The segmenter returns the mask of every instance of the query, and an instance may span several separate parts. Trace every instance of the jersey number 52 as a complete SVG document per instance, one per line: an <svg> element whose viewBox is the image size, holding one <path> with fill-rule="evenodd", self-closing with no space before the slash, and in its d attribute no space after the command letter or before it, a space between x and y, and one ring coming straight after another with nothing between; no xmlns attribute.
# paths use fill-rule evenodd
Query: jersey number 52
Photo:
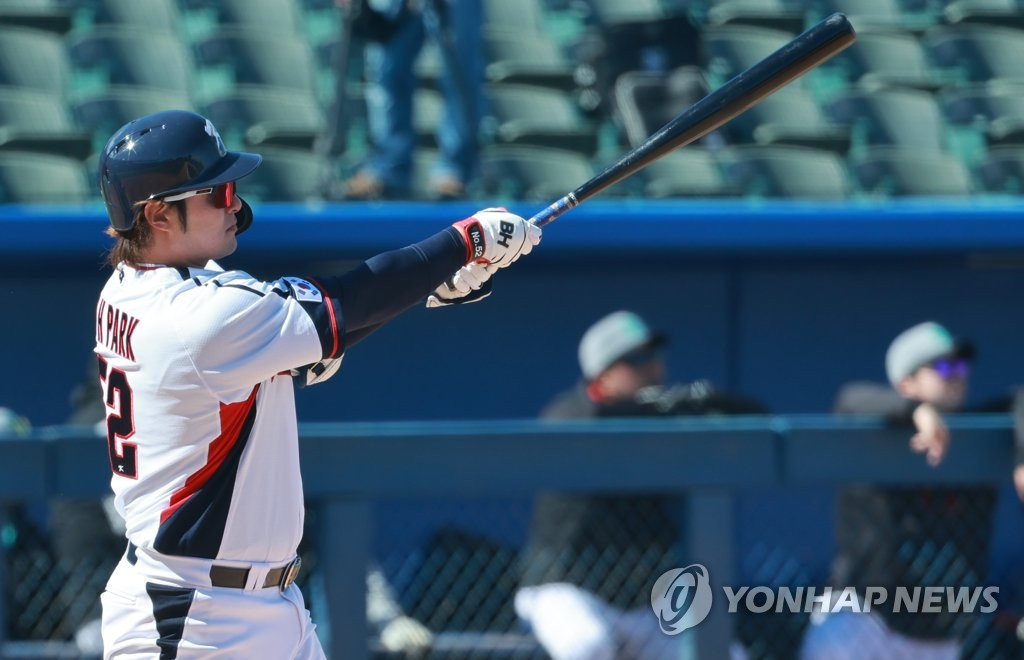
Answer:
<svg viewBox="0 0 1024 660"><path fill-rule="evenodd" d="M99 364L99 375L106 408L106 427L108 451L112 473L124 477L137 479L137 444L124 442L134 435L133 400L131 389L124 371L116 368L108 369L108 363L102 356L98 356Z"/></svg>

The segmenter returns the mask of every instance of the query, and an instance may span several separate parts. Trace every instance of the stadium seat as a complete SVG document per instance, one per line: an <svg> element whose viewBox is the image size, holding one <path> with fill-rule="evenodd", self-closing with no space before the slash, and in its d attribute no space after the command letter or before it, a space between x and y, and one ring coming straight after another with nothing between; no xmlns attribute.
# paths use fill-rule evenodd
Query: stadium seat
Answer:
<svg viewBox="0 0 1024 660"><path fill-rule="evenodd" d="M1024 194L1024 146L1008 145L994 147L990 149L984 161L978 169L980 182L988 192L1018 195Z"/></svg>
<svg viewBox="0 0 1024 660"><path fill-rule="evenodd" d="M790 86L765 98L730 121L722 130L735 143L780 144L825 149L843 153L849 150L851 141L849 126L836 124L829 120L810 94L798 86Z"/></svg>
<svg viewBox="0 0 1024 660"><path fill-rule="evenodd" d="M945 143L945 125L937 102L931 94L922 91L889 89L871 93L853 92L842 95L826 106L826 112L835 122L849 124L853 132L854 147L869 145L904 145L932 151L942 151Z"/></svg>
<svg viewBox="0 0 1024 660"><path fill-rule="evenodd" d="M7 27L22 27L55 33L59 35L64 35L72 29L72 12L65 2L58 0L19 0L15 2L8 1L0 3L0 25Z"/></svg>
<svg viewBox="0 0 1024 660"><path fill-rule="evenodd" d="M79 160L65 156L27 152L0 151L0 203L80 203L91 199L91 190L85 168Z"/></svg>
<svg viewBox="0 0 1024 660"><path fill-rule="evenodd" d="M202 40L196 44L197 59L201 68L225 67L231 70L234 84L273 86L295 90L317 96L317 87L315 61L310 45L303 37L283 34L276 32L247 29L224 29L217 34Z"/></svg>
<svg viewBox="0 0 1024 660"><path fill-rule="evenodd" d="M916 36L906 32L887 32L863 30L858 32L857 41L836 57L836 65L842 69L848 81L857 83L868 89L884 87L908 87L929 91L935 91L951 81L936 74L929 61L926 51Z"/></svg>
<svg viewBox="0 0 1024 660"><path fill-rule="evenodd" d="M79 125L92 133L94 140L100 146L119 128L132 119L155 112L172 108L177 109L195 110L188 95L180 91L159 89L137 86L112 88L101 93L73 100L71 104L73 114Z"/></svg>
<svg viewBox="0 0 1024 660"><path fill-rule="evenodd" d="M176 31L179 19L177 7L173 0L147 0L143 2L136 0L94 0L93 6L95 10L92 19L93 25L106 27L113 26L153 29L160 31Z"/></svg>
<svg viewBox="0 0 1024 660"><path fill-rule="evenodd" d="M596 174L595 170L589 159L575 152L544 147L514 145L499 145L488 148L483 155L483 166L489 180L486 184L490 193L521 200L554 202ZM613 192L609 190L601 194L606 195Z"/></svg>
<svg viewBox="0 0 1024 660"><path fill-rule="evenodd" d="M483 0L484 29L513 30L528 33L545 33L545 12L540 0Z"/></svg>
<svg viewBox="0 0 1024 660"><path fill-rule="evenodd" d="M641 178L643 183L642 195L647 198L700 197L721 197L738 196L742 193L727 177L716 156L711 150L691 146L668 154L650 164L642 170Z"/></svg>
<svg viewBox="0 0 1024 660"><path fill-rule="evenodd" d="M806 22L804 8L793 3L782 0L719 0L711 3L704 20L708 25L719 25L738 24L773 29L795 34L803 31Z"/></svg>
<svg viewBox="0 0 1024 660"><path fill-rule="evenodd" d="M995 79L1012 80L1024 80L1024 69L1020 66L1024 58L1024 31L1011 28L969 24L931 28L925 35L925 43L937 67L943 68L969 82L982 82Z"/></svg>
<svg viewBox="0 0 1024 660"><path fill-rule="evenodd" d="M573 97L565 92L548 88L524 85L505 85L495 84L488 88L491 114L495 122L495 138L499 143L528 144L572 150L590 156L596 153L598 145L596 129L581 117Z"/></svg>
<svg viewBox="0 0 1024 660"><path fill-rule="evenodd" d="M186 94L190 93L193 80L194 68L192 57L177 35L170 32L159 32L147 29L132 29L120 27L99 28L73 39L70 45L70 54L72 65L81 72L92 72L102 79L104 87L123 85L149 87L175 91Z"/></svg>
<svg viewBox="0 0 1024 660"><path fill-rule="evenodd" d="M696 66L678 67L667 74L650 73L641 71L629 71L619 76L614 85L614 116L630 145L638 146L670 120L705 96L710 90L702 71Z"/></svg>
<svg viewBox="0 0 1024 660"><path fill-rule="evenodd" d="M1019 29L1024 28L1024 14L1019 0L957 0L944 6L943 15L945 22L952 25L961 24L981 24L1015 28Z"/></svg>
<svg viewBox="0 0 1024 660"><path fill-rule="evenodd" d="M40 30L17 27L0 27L0 85L23 87L60 95L65 95L70 79L70 67L63 39L54 33Z"/></svg>
<svg viewBox="0 0 1024 660"><path fill-rule="evenodd" d="M50 93L16 88L0 88L0 150L37 151L84 159L91 151L91 136L77 127L69 110L61 98Z"/></svg>
<svg viewBox="0 0 1024 660"><path fill-rule="evenodd" d="M582 3L582 7L589 11L593 21L605 25L610 25L660 20L665 17L668 13L662 3L657 0L631 0L627 2L620 0L586 0Z"/></svg>
<svg viewBox="0 0 1024 660"><path fill-rule="evenodd" d="M970 172L959 158L947 153L922 153L919 149L903 147L880 147L869 150L854 160L852 167L861 189L870 194L884 197L895 196L968 196L974 191Z"/></svg>
<svg viewBox="0 0 1024 660"><path fill-rule="evenodd" d="M576 87L573 76L574 66L551 38L542 33L528 34L512 30L495 30L485 32L485 48L487 59L484 75L489 82L530 84L552 87L569 91Z"/></svg>
<svg viewBox="0 0 1024 660"><path fill-rule="evenodd" d="M947 119L954 124L977 127L984 132L986 141L989 145L1024 144L1024 83L1008 83L996 81L947 90L940 95L940 104Z"/></svg>
<svg viewBox="0 0 1024 660"><path fill-rule="evenodd" d="M782 146L739 146L726 149L724 155L729 178L746 195L755 197L784 198L843 199L851 193L850 181L843 159L833 152L802 147Z"/></svg>
<svg viewBox="0 0 1024 660"><path fill-rule="evenodd" d="M212 120L227 140L229 135L236 136L249 146L262 145L272 145L311 150L316 138L324 128L325 120L323 111L315 97L297 91L278 88L242 85L237 87L226 95L210 100L203 105L203 114Z"/></svg>
<svg viewBox="0 0 1024 660"><path fill-rule="evenodd" d="M811 0L819 13L841 12L847 15L855 27L882 27L919 32L936 23L937 14L931 11L913 12L904 11L899 0Z"/></svg>
<svg viewBox="0 0 1024 660"><path fill-rule="evenodd" d="M712 87L715 87L757 63L776 50L790 42L794 35L783 31L743 25L723 25L721 26L708 26L703 30L704 46L706 51L707 71L713 82Z"/></svg>
<svg viewBox="0 0 1024 660"><path fill-rule="evenodd" d="M328 162L310 151L280 147L261 148L259 152L263 157L261 165L239 183L239 191L244 197L262 201L307 201L321 199L321 186L326 179L330 166Z"/></svg>
<svg viewBox="0 0 1024 660"><path fill-rule="evenodd" d="M240 29L255 29L278 32L282 34L301 35L304 31L301 6L294 0L218 0L207 3L216 11L218 24L225 27Z"/></svg>

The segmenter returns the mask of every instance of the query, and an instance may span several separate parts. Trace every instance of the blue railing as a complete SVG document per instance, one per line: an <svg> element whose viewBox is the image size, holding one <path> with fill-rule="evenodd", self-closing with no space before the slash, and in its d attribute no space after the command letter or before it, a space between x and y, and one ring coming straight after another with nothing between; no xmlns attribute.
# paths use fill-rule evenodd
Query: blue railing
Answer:
<svg viewBox="0 0 1024 660"><path fill-rule="evenodd" d="M1004 415L963 415L950 420L954 441L943 465L933 469L907 448L908 431L888 428L876 419L812 416L549 422L531 420L472 422L307 424L300 427L306 498L318 507L318 553L321 558L327 613L319 613L320 625L328 627L332 658L368 658L364 571L371 554L372 502L379 498L404 497L527 495L541 488L574 491L657 491L686 493L690 502L689 549L721 584L732 584L737 574L735 499L737 491L862 481L889 483L1008 483L1014 459L1011 417ZM37 429L28 437L0 436L0 499L32 500L58 496L101 496L107 492L109 473L103 444L90 428L53 427ZM724 657L734 631L723 601L717 599L709 619L695 629L702 657Z"/></svg>

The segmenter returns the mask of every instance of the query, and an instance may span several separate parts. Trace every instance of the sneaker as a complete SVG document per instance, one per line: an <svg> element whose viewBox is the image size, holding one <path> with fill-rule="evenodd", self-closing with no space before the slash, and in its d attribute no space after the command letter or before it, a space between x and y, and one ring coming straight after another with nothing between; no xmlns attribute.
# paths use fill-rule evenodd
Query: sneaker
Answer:
<svg viewBox="0 0 1024 660"><path fill-rule="evenodd" d="M366 172L359 172L344 183L343 198L349 200L377 200L383 198L385 193L385 187L383 181L373 175Z"/></svg>
<svg viewBox="0 0 1024 660"><path fill-rule="evenodd" d="M436 179L431 184L431 195L434 199L442 201L448 201L461 200L467 198L467 192L465 184L460 180L454 177L447 176Z"/></svg>

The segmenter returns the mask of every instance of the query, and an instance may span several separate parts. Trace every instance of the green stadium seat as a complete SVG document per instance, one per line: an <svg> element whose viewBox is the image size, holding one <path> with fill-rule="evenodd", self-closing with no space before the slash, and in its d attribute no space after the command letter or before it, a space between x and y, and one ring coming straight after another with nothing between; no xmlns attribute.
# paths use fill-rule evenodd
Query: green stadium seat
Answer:
<svg viewBox="0 0 1024 660"><path fill-rule="evenodd" d="M630 0L625 2L621 0L584 0L581 6L589 11L593 21L606 26L629 23L656 21L666 17L669 13L664 5L658 0Z"/></svg>
<svg viewBox="0 0 1024 660"><path fill-rule="evenodd" d="M491 113L496 125L495 138L500 143L546 146L579 152L592 157L598 149L598 138L595 126L582 118L573 97L568 93L548 88L513 84L506 85L496 84L488 87Z"/></svg>
<svg viewBox="0 0 1024 660"><path fill-rule="evenodd" d="M166 109L195 110L188 94L177 90L169 90L137 86L133 87L123 86L105 90L101 93L75 99L71 102L72 111L79 125L92 133L95 148L101 148L108 138L119 128L132 119Z"/></svg>
<svg viewBox="0 0 1024 660"><path fill-rule="evenodd" d="M40 30L17 27L0 27L0 85L22 87L62 95L66 93L70 80L71 70L63 39L54 33Z"/></svg>
<svg viewBox="0 0 1024 660"><path fill-rule="evenodd" d="M174 0L147 0L143 2L136 0L93 0L94 10L92 20L93 26L142 28L160 31L176 31L180 17Z"/></svg>
<svg viewBox="0 0 1024 660"><path fill-rule="evenodd" d="M1018 195L1024 194L1024 145L995 146L989 150L985 159L978 169L979 179L987 192L996 193Z"/></svg>
<svg viewBox="0 0 1024 660"><path fill-rule="evenodd" d="M971 82L982 82L995 79L1024 80L1024 68L1020 65L1024 60L1024 30L984 25L961 24L961 25L931 28L925 35L925 43L936 65Z"/></svg>
<svg viewBox="0 0 1024 660"><path fill-rule="evenodd" d="M794 36L792 33L772 29L742 25L721 25L719 26L708 26L703 29L704 48L706 52L707 70L712 86L716 87L757 63L773 52L790 42Z"/></svg>
<svg viewBox="0 0 1024 660"><path fill-rule="evenodd" d="M931 65L926 51L917 37L907 32L860 30L855 43L836 57L835 65L842 69L847 80L868 89L891 87L908 87L934 92L952 81L938 74Z"/></svg>
<svg viewBox="0 0 1024 660"><path fill-rule="evenodd" d="M73 39L70 44L70 54L72 65L81 72L89 72L97 75L103 82L102 87L125 86L141 86L190 93L193 82L194 62L188 50L175 33L120 27L97 28Z"/></svg>
<svg viewBox="0 0 1024 660"><path fill-rule="evenodd" d="M943 11L943 17L948 24L982 24L1020 29L1024 28L1024 15L1021 4L1018 0L957 0L947 4Z"/></svg>
<svg viewBox="0 0 1024 660"><path fill-rule="evenodd" d="M730 121L722 130L735 143L777 144L808 147L845 153L850 149L851 137L849 126L834 123L825 114L811 95L799 86L790 86L765 98Z"/></svg>
<svg viewBox="0 0 1024 660"><path fill-rule="evenodd" d="M197 60L201 68L227 67L232 73L233 83L237 85L256 85L286 88L318 96L315 60L310 44L302 37L275 32L250 29L224 29L217 34L202 40L196 44Z"/></svg>
<svg viewBox="0 0 1024 660"><path fill-rule="evenodd" d="M683 149L670 153L653 162L643 169L640 178L643 184L642 196L646 198L704 197L730 197L741 196L741 191L727 178L723 168L712 150L689 146Z"/></svg>
<svg viewBox="0 0 1024 660"><path fill-rule="evenodd" d="M912 12L905 11L898 0L816 0L816 9L822 15L834 12L841 12L847 15L853 25L862 28L875 28L879 27L920 32L935 24L939 16L935 11Z"/></svg>
<svg viewBox="0 0 1024 660"><path fill-rule="evenodd" d="M725 25L734 24L768 28L795 34L803 31L806 24L804 8L782 0L718 0L710 4L704 19L708 25Z"/></svg>
<svg viewBox="0 0 1024 660"><path fill-rule="evenodd" d="M304 30L301 6L294 0L215 0L217 1L204 3L216 12L218 25L240 29L255 29L278 32L282 34L301 35Z"/></svg>
<svg viewBox="0 0 1024 660"><path fill-rule="evenodd" d="M996 81L947 90L940 95L940 101L945 117L953 124L976 127L983 131L988 145L1015 144L1024 144L1024 83L1014 83Z"/></svg>
<svg viewBox="0 0 1024 660"><path fill-rule="evenodd" d="M63 35L70 31L73 24L71 11L64 2L57 0L20 0L12 1L0 2L0 26L21 27L41 30Z"/></svg>
<svg viewBox="0 0 1024 660"><path fill-rule="evenodd" d="M485 150L482 160L487 179L486 185L489 193L520 200L553 202L570 192L596 174L595 168L589 159L576 152L545 147L514 145L496 145ZM615 194L613 190L606 190L601 195Z"/></svg>
<svg viewBox="0 0 1024 660"><path fill-rule="evenodd" d="M84 165L79 160L65 156L27 152L0 151L0 203L80 203L88 201L93 194Z"/></svg>
<svg viewBox="0 0 1024 660"><path fill-rule="evenodd" d="M280 147L264 147L259 152L263 157L263 162L253 173L239 182L239 191L244 197L262 201L292 201L299 202L321 200L321 189L330 169L330 163L310 151Z"/></svg>
<svg viewBox="0 0 1024 660"><path fill-rule="evenodd" d="M484 29L513 30L530 33L544 33L546 26L545 10L541 4L541 0L483 0Z"/></svg>
<svg viewBox="0 0 1024 660"><path fill-rule="evenodd" d="M943 151L945 143L945 123L935 97L927 92L907 89L889 89L870 93L858 91L842 95L826 106L826 112L834 122L851 125L854 148L869 145L903 145L931 151Z"/></svg>
<svg viewBox="0 0 1024 660"><path fill-rule="evenodd" d="M485 48L487 59L484 75L489 82L502 83L516 83L546 86L571 91L577 86L573 78L574 66L551 38L542 33L527 34L512 30L493 30L485 32Z"/></svg>
<svg viewBox="0 0 1024 660"><path fill-rule="evenodd" d="M316 138L323 130L325 125L324 113L316 98L309 94L280 88L242 85L237 87L225 96L212 99L204 104L202 110L204 115L211 119L227 140L231 134L238 135L247 146L274 145L308 150L312 148Z"/></svg>
<svg viewBox="0 0 1024 660"><path fill-rule="evenodd" d="M960 159L948 153L922 153L919 149L904 147L878 147L867 151L853 161L852 167L862 190L871 195L884 197L897 196L970 196L974 190L970 172Z"/></svg>
<svg viewBox="0 0 1024 660"><path fill-rule="evenodd" d="M37 151L84 159L91 152L91 136L78 128L68 108L60 97L46 92L16 88L0 88L0 150Z"/></svg>
<svg viewBox="0 0 1024 660"><path fill-rule="evenodd" d="M667 74L652 73L640 71L629 71L617 77L613 90L614 107L613 114L630 146L638 146L672 119L705 96L710 90L706 79L701 69L695 66L684 66L673 70Z"/></svg>
<svg viewBox="0 0 1024 660"><path fill-rule="evenodd" d="M852 192L849 176L842 158L834 152L794 146L738 146L724 150L724 156L729 178L745 195L760 198L846 199Z"/></svg>

